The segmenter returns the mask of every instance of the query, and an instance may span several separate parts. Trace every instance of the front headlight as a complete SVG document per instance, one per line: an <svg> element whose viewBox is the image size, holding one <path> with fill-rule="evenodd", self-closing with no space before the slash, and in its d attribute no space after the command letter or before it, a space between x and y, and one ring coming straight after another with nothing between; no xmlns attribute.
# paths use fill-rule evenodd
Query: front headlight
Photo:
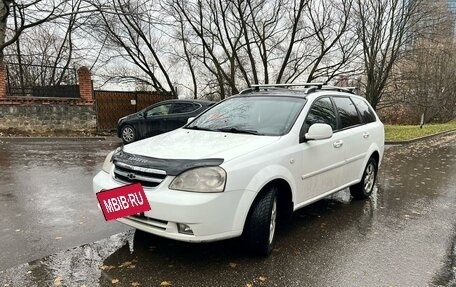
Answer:
<svg viewBox="0 0 456 287"><path fill-rule="evenodd" d="M216 167L205 167L192 169L184 172L179 175L173 180L169 186L170 189L185 191L200 192L223 192L225 187L226 177L226 173L224 169L218 166Z"/></svg>
<svg viewBox="0 0 456 287"><path fill-rule="evenodd" d="M104 171L109 174L113 163L112 160L112 158L115 152L119 151L117 149L115 150L110 152L106 157L103 164L102 169Z"/></svg>

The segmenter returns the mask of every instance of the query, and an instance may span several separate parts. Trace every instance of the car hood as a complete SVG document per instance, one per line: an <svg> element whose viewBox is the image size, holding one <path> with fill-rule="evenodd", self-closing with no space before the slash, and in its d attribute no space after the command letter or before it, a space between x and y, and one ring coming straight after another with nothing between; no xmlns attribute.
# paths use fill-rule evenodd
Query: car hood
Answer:
<svg viewBox="0 0 456 287"><path fill-rule="evenodd" d="M178 129L173 131L129 144L124 146L123 150L128 153L150 157L166 159L197 159L222 158L227 161L250 152L261 148L279 140L280 136L262 136L242 134L182 129Z"/></svg>

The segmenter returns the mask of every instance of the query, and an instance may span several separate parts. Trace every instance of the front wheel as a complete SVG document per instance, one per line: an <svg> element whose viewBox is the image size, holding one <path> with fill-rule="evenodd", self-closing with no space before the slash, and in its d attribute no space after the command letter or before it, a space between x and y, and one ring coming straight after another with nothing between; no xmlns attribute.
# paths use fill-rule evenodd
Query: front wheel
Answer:
<svg viewBox="0 0 456 287"><path fill-rule="evenodd" d="M244 235L250 250L259 255L266 256L270 254L273 248L274 241L277 222L277 187L272 187L264 191L254 203L247 221L244 231Z"/></svg>
<svg viewBox="0 0 456 287"><path fill-rule="evenodd" d="M135 138L137 137L135 129L132 126L128 125L124 125L121 130L121 138L124 143L130 143L137 139Z"/></svg>
<svg viewBox="0 0 456 287"><path fill-rule="evenodd" d="M352 196L356 199L364 199L368 197L372 194L376 180L377 173L378 167L376 160L374 158L370 158L367 164L360 182L350 187L350 191Z"/></svg>

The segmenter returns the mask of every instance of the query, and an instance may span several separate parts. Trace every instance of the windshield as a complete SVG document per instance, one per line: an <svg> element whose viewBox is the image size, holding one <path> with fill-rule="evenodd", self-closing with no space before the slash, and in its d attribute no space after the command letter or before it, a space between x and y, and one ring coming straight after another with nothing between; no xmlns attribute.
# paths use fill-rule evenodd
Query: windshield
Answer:
<svg viewBox="0 0 456 287"><path fill-rule="evenodd" d="M297 117L305 104L305 100L301 98L283 97L237 97L229 99L217 105L203 114L185 128L190 129L241 133L276 136L283 135L289 132Z"/></svg>

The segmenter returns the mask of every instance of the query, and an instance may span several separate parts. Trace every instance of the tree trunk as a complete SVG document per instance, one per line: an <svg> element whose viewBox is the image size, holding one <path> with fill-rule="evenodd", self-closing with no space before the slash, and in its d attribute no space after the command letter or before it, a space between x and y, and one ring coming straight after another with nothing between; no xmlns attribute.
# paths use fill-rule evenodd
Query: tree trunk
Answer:
<svg viewBox="0 0 456 287"><path fill-rule="evenodd" d="M6 37L7 24L7 20L9 13L9 1L2 0L1 2L0 0L0 65L3 65L4 61L4 52Z"/></svg>

